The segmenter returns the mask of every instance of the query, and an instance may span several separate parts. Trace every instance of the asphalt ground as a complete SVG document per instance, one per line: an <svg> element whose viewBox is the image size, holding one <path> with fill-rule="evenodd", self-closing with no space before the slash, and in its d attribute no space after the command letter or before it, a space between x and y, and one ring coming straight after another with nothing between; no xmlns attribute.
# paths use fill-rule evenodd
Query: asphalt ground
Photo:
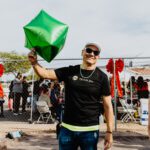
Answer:
<svg viewBox="0 0 150 150"><path fill-rule="evenodd" d="M58 150L58 141L56 137L56 123L49 122L48 124L36 124L36 121L39 115L40 114L33 114L33 118L31 122L31 119L30 110L29 110L21 115L16 116L15 117L11 111L5 110L4 114L6 118L0 118L0 150L3 148L1 147L7 147L8 150ZM117 131L114 131L113 135L114 137L114 141L113 145L111 149L114 150L150 150L150 141L147 134L147 126L143 126L132 122L128 123L124 123L124 124L118 121L117 127ZM100 136L98 146L98 150L103 150L103 145L106 128L106 124L104 123L100 125ZM14 132L17 131L21 131L25 134L19 139L18 138L14 139L5 138L6 135L10 132Z"/></svg>

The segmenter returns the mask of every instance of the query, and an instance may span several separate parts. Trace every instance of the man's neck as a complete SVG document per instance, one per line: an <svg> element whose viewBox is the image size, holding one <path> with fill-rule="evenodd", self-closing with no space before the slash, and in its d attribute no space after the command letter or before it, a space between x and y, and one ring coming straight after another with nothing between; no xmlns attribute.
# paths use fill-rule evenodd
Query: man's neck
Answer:
<svg viewBox="0 0 150 150"><path fill-rule="evenodd" d="M82 63L80 67L81 67L81 69L89 70L93 70L97 67L96 66L95 64L90 65L92 64L88 64Z"/></svg>

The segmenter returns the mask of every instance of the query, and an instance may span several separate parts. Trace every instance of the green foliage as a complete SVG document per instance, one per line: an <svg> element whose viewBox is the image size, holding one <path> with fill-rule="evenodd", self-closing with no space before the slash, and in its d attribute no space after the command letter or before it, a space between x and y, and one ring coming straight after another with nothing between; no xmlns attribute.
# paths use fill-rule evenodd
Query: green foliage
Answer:
<svg viewBox="0 0 150 150"><path fill-rule="evenodd" d="M35 72L34 76L34 80L39 80L40 78ZM32 73L31 75L28 75L27 79L28 81L33 79Z"/></svg>
<svg viewBox="0 0 150 150"><path fill-rule="evenodd" d="M24 73L28 71L31 67L31 66L27 58L27 55L20 55L13 51L9 53L7 52L0 52L0 57L1 61L4 66L5 70L5 73L14 73L19 72Z"/></svg>

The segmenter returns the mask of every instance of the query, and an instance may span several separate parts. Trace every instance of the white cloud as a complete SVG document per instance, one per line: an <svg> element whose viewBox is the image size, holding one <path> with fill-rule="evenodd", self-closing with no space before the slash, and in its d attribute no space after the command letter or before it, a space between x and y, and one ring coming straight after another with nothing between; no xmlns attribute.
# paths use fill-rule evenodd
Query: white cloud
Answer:
<svg viewBox="0 0 150 150"><path fill-rule="evenodd" d="M0 0L0 16L1 20L0 35L1 44L0 49L2 51L10 51L15 50L21 53L21 52L28 53L28 50L24 46L24 37L23 26L36 16L41 9L43 9L49 13L52 16L65 23L69 25L69 31L64 49L61 52L56 58L71 58L69 57L80 58L81 56L81 50L86 42L93 41L98 41L102 48L102 52L101 57L132 57L140 54L140 56L150 56L149 46L150 34L150 10L149 8L150 4L150 0L128 0L124 1L116 0L111 1L109 0L78 0L74 1L64 0L42 0L44 1L38 0Z"/></svg>

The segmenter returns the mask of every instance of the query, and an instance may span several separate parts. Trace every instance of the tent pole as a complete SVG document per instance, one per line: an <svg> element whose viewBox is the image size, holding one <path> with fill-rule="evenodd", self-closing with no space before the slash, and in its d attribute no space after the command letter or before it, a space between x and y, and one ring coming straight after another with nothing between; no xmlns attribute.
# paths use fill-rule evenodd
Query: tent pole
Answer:
<svg viewBox="0 0 150 150"><path fill-rule="evenodd" d="M115 66L116 62L115 64L115 59L113 59L114 65L113 64L114 68L114 73L113 71L114 75L114 104L115 118L115 131L117 131L117 105L116 92L116 78L115 73L116 67Z"/></svg>
<svg viewBox="0 0 150 150"><path fill-rule="evenodd" d="M34 122L33 121L33 96L34 82L34 70L32 68L32 84L31 88L32 86L31 91L31 96L32 94L31 101L31 105L30 118L28 121L30 123Z"/></svg>
<svg viewBox="0 0 150 150"><path fill-rule="evenodd" d="M124 87L125 95L125 99L127 102L127 91L126 86L127 88L126 81L126 73L125 75L126 71L126 66L124 65ZM125 64L125 60L124 59L124 63Z"/></svg>

